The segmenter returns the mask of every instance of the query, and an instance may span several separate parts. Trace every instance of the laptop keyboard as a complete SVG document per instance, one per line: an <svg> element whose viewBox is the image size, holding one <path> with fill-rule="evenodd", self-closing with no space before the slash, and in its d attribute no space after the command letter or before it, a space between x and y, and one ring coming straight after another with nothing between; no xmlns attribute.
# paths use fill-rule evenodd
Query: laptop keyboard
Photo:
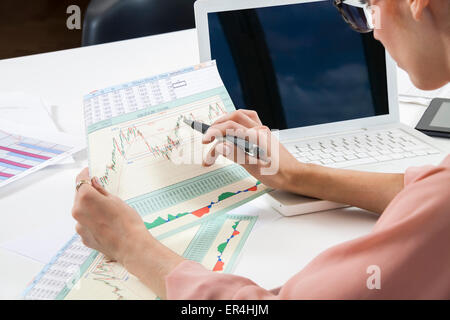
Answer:
<svg viewBox="0 0 450 320"><path fill-rule="evenodd" d="M285 146L300 162L318 164L338 168L402 159L423 156L433 154L438 154L441 152L400 129L391 129L389 130L363 132L358 134L340 135L321 138L292 143L286 143Z"/></svg>

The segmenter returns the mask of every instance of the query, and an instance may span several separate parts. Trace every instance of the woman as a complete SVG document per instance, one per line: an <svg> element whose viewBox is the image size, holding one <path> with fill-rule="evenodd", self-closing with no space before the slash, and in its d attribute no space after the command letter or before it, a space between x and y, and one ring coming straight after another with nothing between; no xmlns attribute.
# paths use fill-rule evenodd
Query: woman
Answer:
<svg viewBox="0 0 450 320"><path fill-rule="evenodd" d="M265 163L243 165L251 174L270 187L357 206L382 215L370 234L326 250L280 288L270 291L263 289L248 279L232 275L214 273L194 262L185 260L154 239L145 228L141 218L133 209L101 187L96 178L92 179L92 185L81 184L75 200L73 215L78 222L77 230L86 245L100 251L124 265L127 270L138 277L160 297L171 299L298 299L307 298L318 299L427 298L450 299L450 177L450 157L446 158L438 167L410 168L403 174L383 174L334 169L299 162L280 145L279 149L279 171L273 175L260 175ZM411 79L417 87L427 90L439 88L450 81L450 0L372 0L370 5L375 5L381 28L374 31L375 37L381 41L399 65L409 73ZM268 133L255 112L240 110L218 120L204 136L204 143L209 143L218 132L222 136L227 129L237 129L249 135L255 132ZM234 159L235 147L220 143L209 153L205 165L211 165L220 154ZM382 273L382 285L380 290L369 290L367 268L376 265ZM348 14L347 7L335 1L353 28L361 32L361 21ZM86 168L78 177L78 181L90 179Z"/></svg>

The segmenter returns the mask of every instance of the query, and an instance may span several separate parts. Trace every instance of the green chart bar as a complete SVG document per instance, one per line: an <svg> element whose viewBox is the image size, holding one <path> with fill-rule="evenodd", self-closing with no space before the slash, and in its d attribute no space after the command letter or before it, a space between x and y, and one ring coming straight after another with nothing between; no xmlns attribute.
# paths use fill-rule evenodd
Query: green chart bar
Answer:
<svg viewBox="0 0 450 320"><path fill-rule="evenodd" d="M184 258L201 263L213 244L215 239L227 220L242 221L246 220L250 222L245 231L240 233L239 238L239 243L231 258L227 263L224 272L228 273L232 271L240 253L257 220L257 216L227 215L225 214L213 219L203 222L195 236L183 254Z"/></svg>

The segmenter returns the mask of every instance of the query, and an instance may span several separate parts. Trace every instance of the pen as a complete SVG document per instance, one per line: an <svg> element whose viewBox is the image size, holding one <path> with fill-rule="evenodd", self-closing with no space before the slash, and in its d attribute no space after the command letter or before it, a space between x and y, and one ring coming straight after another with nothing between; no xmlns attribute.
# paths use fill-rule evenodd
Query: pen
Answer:
<svg viewBox="0 0 450 320"><path fill-rule="evenodd" d="M234 136L225 136L224 138L228 141L232 143L237 147L244 151L248 155L255 158L267 161L265 155L265 151L258 146L247 141L247 140ZM184 117L184 123L191 127L193 129L204 134L211 127L204 123L194 120L190 120Z"/></svg>

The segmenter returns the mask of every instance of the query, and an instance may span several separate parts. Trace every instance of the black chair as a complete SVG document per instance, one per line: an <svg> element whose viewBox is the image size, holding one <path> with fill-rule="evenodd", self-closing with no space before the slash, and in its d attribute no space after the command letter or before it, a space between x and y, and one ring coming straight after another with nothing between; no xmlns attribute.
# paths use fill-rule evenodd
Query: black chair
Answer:
<svg viewBox="0 0 450 320"><path fill-rule="evenodd" d="M146 36L195 28L194 10L193 7L195 0L92 0L89 5L84 16L84 20L82 41L82 45L86 46L141 37Z"/></svg>

